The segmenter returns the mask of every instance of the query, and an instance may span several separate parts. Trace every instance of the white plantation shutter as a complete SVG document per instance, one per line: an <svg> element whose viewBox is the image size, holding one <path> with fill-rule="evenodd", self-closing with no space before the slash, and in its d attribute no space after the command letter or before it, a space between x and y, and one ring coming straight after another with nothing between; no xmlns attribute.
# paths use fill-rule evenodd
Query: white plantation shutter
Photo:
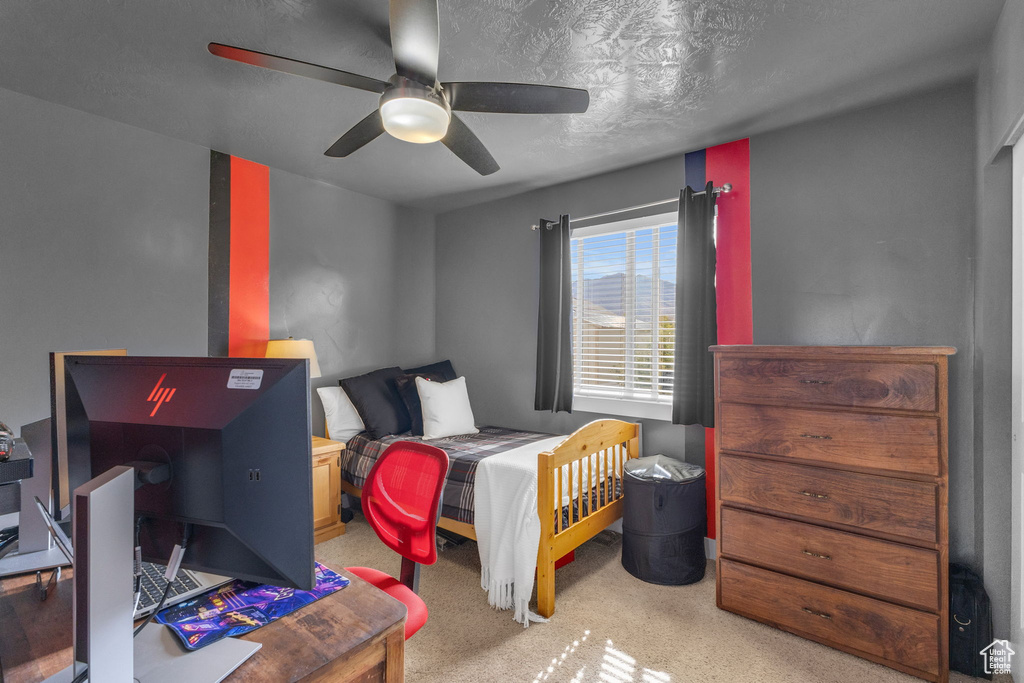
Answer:
<svg viewBox="0 0 1024 683"><path fill-rule="evenodd" d="M674 348L677 216L673 213L600 225L574 230L572 240L574 396L615 399L672 405Z"/></svg>

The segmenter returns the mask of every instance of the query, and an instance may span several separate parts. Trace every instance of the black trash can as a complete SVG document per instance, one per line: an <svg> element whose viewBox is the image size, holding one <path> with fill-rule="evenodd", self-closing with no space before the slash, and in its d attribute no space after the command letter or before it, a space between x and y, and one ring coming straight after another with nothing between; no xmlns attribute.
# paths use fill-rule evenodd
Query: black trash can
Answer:
<svg viewBox="0 0 1024 683"><path fill-rule="evenodd" d="M626 465L623 480L624 505L623 518L622 566L632 575L646 582L664 585L682 585L700 581L704 576L706 568L704 541L706 533L706 474L702 467L659 455L630 460Z"/></svg>

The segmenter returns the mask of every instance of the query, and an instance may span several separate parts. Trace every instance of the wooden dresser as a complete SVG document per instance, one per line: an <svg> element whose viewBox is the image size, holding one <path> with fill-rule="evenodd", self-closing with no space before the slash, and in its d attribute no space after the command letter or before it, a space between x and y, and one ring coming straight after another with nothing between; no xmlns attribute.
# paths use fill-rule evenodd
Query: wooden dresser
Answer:
<svg viewBox="0 0 1024 683"><path fill-rule="evenodd" d="M948 681L947 356L956 352L950 347L837 347L715 346L717 517L719 533L717 564L717 606L930 681Z"/></svg>

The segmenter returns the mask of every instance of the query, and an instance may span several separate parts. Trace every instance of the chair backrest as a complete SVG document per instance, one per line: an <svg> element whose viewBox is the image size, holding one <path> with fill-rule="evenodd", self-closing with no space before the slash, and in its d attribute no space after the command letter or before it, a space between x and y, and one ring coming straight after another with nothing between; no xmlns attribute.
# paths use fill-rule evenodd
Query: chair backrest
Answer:
<svg viewBox="0 0 1024 683"><path fill-rule="evenodd" d="M433 564L437 558L435 536L438 511L449 463L448 454L440 448L419 442L398 441L390 445L377 460L370 472L362 490L362 510L368 522L385 544L405 558L419 564Z"/></svg>

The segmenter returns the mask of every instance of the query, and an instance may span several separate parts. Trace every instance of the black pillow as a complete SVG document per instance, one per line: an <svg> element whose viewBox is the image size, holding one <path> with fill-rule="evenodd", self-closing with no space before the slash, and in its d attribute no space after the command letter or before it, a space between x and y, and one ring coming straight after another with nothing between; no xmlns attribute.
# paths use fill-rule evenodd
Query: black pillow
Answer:
<svg viewBox="0 0 1024 683"><path fill-rule="evenodd" d="M372 439L379 439L386 435L399 434L409 431L411 424L409 413L395 386L395 379L403 374L402 370L397 366L377 370L363 375L340 380L340 384L354 405Z"/></svg>
<svg viewBox="0 0 1024 683"><path fill-rule="evenodd" d="M428 365L414 368L402 370L406 374L439 374L444 382L451 381L458 378L450 360L445 360Z"/></svg>
<svg viewBox="0 0 1024 683"><path fill-rule="evenodd" d="M415 380L416 377L421 377L429 381L444 382L442 375L435 373L417 373L401 375L395 379L396 386L410 416L412 435L423 436L422 407Z"/></svg>

